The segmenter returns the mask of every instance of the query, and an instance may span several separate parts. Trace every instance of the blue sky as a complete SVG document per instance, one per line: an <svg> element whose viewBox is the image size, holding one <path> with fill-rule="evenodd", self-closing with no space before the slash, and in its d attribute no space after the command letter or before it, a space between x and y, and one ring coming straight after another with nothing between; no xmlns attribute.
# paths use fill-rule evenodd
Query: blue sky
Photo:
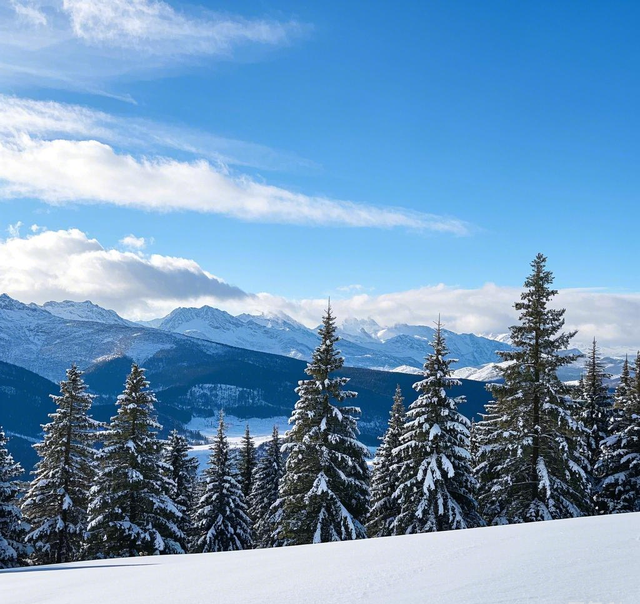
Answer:
<svg viewBox="0 0 640 604"><path fill-rule="evenodd" d="M640 288L640 276L635 269L640 181L638 144L640 140L638 31L640 6L632 2L459 2L351 3L239 2L160 3L162 37L150 30L139 39L118 20L120 0L111 0L116 18L79 22L81 12L63 11L55 0L15 1L0 17L25 34L12 48L23 48L57 27L48 48L21 54L12 69L0 64L0 95L102 111L113 119L119 135L105 138L99 129L81 133L30 131L30 137L102 141L116 154L190 162L204 159L234 179L246 179L307 197L352 202L364 207L399 208L404 226L386 227L387 219L374 218L370 226L347 226L340 218L328 224L265 215L248 221L221 213L189 209L160 211L146 201L133 208L105 200L89 206L83 191L53 195L55 175L34 190L15 181L0 206L4 224L38 224L51 230L77 228L110 249L129 233L154 242L139 253L183 257L248 292L266 292L289 299L349 296L343 286L357 284L370 296L441 284L473 290L490 281L502 286L520 286L536 251L548 254L560 288L604 288L607 292L636 293ZM195 144L196 150L155 141L133 142L123 134L143 122L140 131L161 129ZM269 32L232 34L222 52L205 33L222 20L246 29L259 21ZM96 0L75 0L67 4L91 9ZM433 214L446 232L432 231ZM34 66L43 67L43 75L33 76ZM423 226L411 229L411 216ZM190 46L185 56L175 48Z"/></svg>

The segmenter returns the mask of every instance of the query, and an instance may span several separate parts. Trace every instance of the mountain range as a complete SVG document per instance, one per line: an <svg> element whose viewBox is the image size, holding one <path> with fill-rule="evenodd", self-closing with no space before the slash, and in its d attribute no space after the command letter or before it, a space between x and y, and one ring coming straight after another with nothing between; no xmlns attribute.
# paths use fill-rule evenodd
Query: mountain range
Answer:
<svg viewBox="0 0 640 604"><path fill-rule="evenodd" d="M166 431L176 427L196 442L202 442L219 409L224 407L230 421L240 425L249 422L253 432L289 416L296 400L295 387L305 376L305 361L319 342L317 333L285 315L232 315L211 307L177 309L164 318L142 324L129 321L90 302L48 302L42 305L22 303L6 295L0 295L0 422L12 436L11 449L28 470L36 459L30 445L41 436L40 424L47 422L47 414L53 410L49 395L55 394L69 364L76 363L84 372L89 389L95 396L94 417L106 421L115 413L115 399L121 391L132 362L142 363L158 399L158 415ZM350 379L349 387L359 393L358 404L362 409L361 436L366 444L375 445L386 424L390 403L397 383L401 386L409 404L415 396L412 390L434 331L432 327L403 325L384 328L373 321L347 320L340 325L340 347L347 362L342 374ZM497 379L498 350L509 350L510 344L470 334L445 333L452 356L458 357L456 374L463 382L452 394L468 397L462 410L471 418L482 410L489 397L484 382ZM577 377L581 368L571 368Z"/></svg>
<svg viewBox="0 0 640 604"><path fill-rule="evenodd" d="M96 396L92 414L99 420L107 420L115 413L115 401L122 388L132 362L142 363L158 400L157 411L165 432L175 427L189 435L193 442L203 442L205 438L199 427L211 422L221 408L225 408L230 421L267 424L266 419L288 417L296 401L295 386L305 375L306 361L297 358L241 348L159 328L145 326L122 320L116 315L89 303L71 304L26 305L3 294L0 299L0 421L11 436L10 448L26 469L30 469L35 459L30 445L41 436L40 426L54 408L48 396L58 391L56 383L64 377L65 369L74 361L84 372L89 391ZM345 367L341 373L350 379L349 387L359 393L358 404L362 408L361 437L366 444L375 445L386 424L389 409L396 384L400 385L410 403L413 399L412 386L416 379L415 375L374 370L362 367ZM453 394L466 396L465 412L472 417L481 410L488 397L482 382L465 381ZM268 330L273 319L244 319L238 319L247 330L257 329L256 325ZM288 328L274 328L272 342L293 340ZM315 346L319 337L298 324L295 333L305 334L307 346ZM226 314L204 312L227 319ZM224 326L237 325L226 319ZM298 345L301 356L305 349Z"/></svg>
<svg viewBox="0 0 640 604"><path fill-rule="evenodd" d="M317 330L308 328L285 314L273 315L252 315L244 314L236 316L215 308L205 306L200 308L178 308L165 317L146 324L162 330L249 349L302 359L309 359L318 341ZM386 370L395 370L401 367L421 368L425 357L430 351L429 343L432 339L435 331L434 327L399 324L385 329L372 320L349 319L339 325L338 334L341 338L340 347L347 366ZM471 334L459 334L445 330L445 335L455 367L479 366L487 363L500 361L496 351L511 349L509 344Z"/></svg>

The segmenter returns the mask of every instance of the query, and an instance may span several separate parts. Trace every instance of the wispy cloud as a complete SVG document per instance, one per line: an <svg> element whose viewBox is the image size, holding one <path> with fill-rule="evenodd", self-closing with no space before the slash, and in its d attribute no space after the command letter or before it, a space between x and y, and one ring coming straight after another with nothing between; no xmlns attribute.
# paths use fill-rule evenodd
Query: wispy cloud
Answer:
<svg viewBox="0 0 640 604"><path fill-rule="evenodd" d="M213 134L179 125L166 124L146 119L121 117L75 104L37 100L0 94L0 137L15 136L24 133L39 139L63 138L80 140L85 139L99 140L121 148L134 149L143 153L173 152L178 151L210 160L216 164L248 167L273 171L315 171L320 167L312 161L299 157L294 154L251 142L220 137Z"/></svg>
<svg viewBox="0 0 640 604"><path fill-rule="evenodd" d="M170 4L159 0L11 0L0 7L0 80L18 82L38 80L39 85L47 84L81 89L96 93L113 94L102 89L103 83L120 75L141 72L148 73L205 58L232 58L237 49L249 45L271 48L288 44L308 28L298 22L263 19L248 19L233 15L224 15L192 7L189 12L179 11Z"/></svg>
<svg viewBox="0 0 640 604"><path fill-rule="evenodd" d="M306 225L381 228L399 228L463 235L469 234L469 225L459 219L398 208L373 206L368 204L307 195L260 182L246 175L232 172L222 156L216 161L208 161L194 150L194 161L179 160L157 152L157 146L184 149L186 144L179 136L171 138L158 134L145 137L145 129L135 122L122 121L107 114L76 106L25 100L0 96L0 197L11 198L35 197L52 204L77 203L97 203L159 211L191 211L222 214L244 220ZM116 145L145 150L154 149L153 154L137 154L119 151Z"/></svg>
<svg viewBox="0 0 640 604"><path fill-rule="evenodd" d="M39 27L40 26L46 26L48 22L45 13L36 6L26 2L22 2L18 0L11 0L10 4L19 19L24 21L30 25Z"/></svg>
<svg viewBox="0 0 640 604"><path fill-rule="evenodd" d="M17 222L13 224L11 224L7 227L7 231L10 235L12 237L19 237L21 228L24 224L20 221Z"/></svg>
<svg viewBox="0 0 640 604"><path fill-rule="evenodd" d="M133 48L155 54L227 54L237 43L281 44L287 42L291 34L299 30L300 25L295 22L282 23L274 21L244 19L237 17L230 17L202 11L199 16L188 16L177 11L168 3L158 0L62 0L62 10L68 15L75 36L91 44L100 44L123 48Z"/></svg>

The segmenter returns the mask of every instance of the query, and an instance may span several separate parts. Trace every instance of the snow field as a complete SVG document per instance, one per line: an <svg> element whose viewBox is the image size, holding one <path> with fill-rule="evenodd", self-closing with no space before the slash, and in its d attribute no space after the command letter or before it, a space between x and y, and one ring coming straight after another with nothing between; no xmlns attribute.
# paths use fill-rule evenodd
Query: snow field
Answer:
<svg viewBox="0 0 640 604"><path fill-rule="evenodd" d="M4 604L192 604L288 602L307 604L345 603L514 604L637 604L640 600L640 517L637 513L396 537L265 550L97 561L0 571L0 601Z"/></svg>

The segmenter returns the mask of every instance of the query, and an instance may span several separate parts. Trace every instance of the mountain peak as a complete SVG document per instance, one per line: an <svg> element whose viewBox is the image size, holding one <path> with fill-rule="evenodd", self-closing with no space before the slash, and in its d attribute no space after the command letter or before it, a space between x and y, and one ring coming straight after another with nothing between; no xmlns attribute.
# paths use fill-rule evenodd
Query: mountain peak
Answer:
<svg viewBox="0 0 640 604"><path fill-rule="evenodd" d="M0 310L11 310L9 311L23 310L32 311L36 309L41 310L37 305L28 305L21 302L11 297L8 294L4 293L0 295Z"/></svg>
<svg viewBox="0 0 640 604"><path fill-rule="evenodd" d="M115 325L132 325L132 323L119 316L115 311L104 308L88 300L82 302L78 302L69 300L65 300L60 302L54 301L45 302L40 308L55 316L68 320L87 321Z"/></svg>

